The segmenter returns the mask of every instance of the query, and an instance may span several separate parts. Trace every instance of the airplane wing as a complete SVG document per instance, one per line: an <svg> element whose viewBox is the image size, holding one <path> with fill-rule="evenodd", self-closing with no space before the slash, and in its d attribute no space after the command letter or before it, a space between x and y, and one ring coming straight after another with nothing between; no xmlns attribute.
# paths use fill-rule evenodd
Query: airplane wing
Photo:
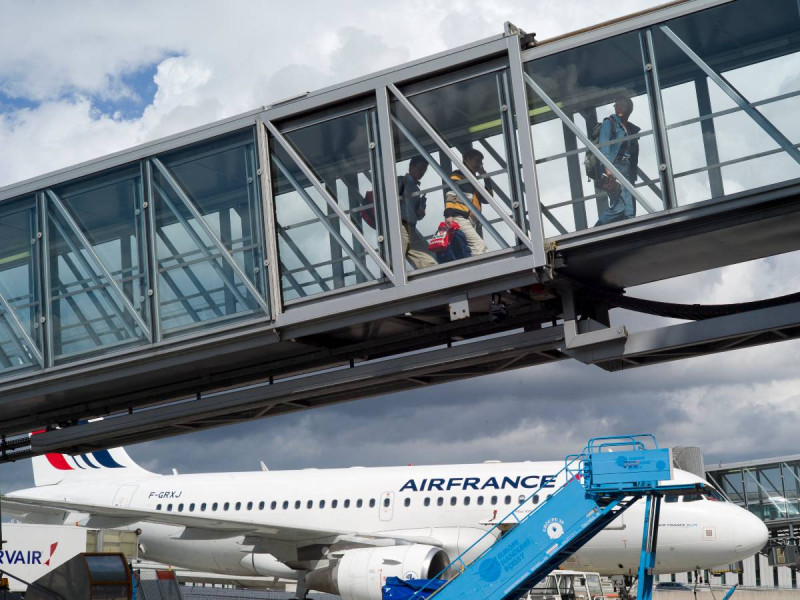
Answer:
<svg viewBox="0 0 800 600"><path fill-rule="evenodd" d="M186 527L179 537L194 539L216 539L237 536L245 536L252 542L263 544L270 549L270 553L282 560L294 560L294 549L314 543L330 544L333 548L359 546L386 546L401 543L420 543L442 546L442 542L433 538L392 534L384 535L331 529L291 527L268 524L245 519L232 519L227 517L223 520L214 516L114 507L56 499L43 499L15 496L3 498L2 509L11 514L22 515L33 512L46 512L63 513L67 511L91 514L91 519L104 518L108 521L107 527L129 525L141 521Z"/></svg>
<svg viewBox="0 0 800 600"><path fill-rule="evenodd" d="M5 497L2 503L3 510L13 514L19 514L27 512L56 511L60 512L69 511L78 512L130 522L143 521L202 529L212 530L218 533L230 533L230 535L257 535L265 539L272 539L280 541L298 541L314 540L325 537L335 537L349 532L342 531L276 526L266 526L262 523L244 519L222 519L212 516L106 506L55 499L44 499L13 497Z"/></svg>

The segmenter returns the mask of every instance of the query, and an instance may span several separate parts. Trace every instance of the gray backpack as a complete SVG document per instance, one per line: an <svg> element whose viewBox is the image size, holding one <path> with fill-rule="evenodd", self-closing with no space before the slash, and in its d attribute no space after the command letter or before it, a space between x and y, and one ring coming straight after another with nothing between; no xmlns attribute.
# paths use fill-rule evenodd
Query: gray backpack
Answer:
<svg viewBox="0 0 800 600"><path fill-rule="evenodd" d="M584 158L584 165L586 174L589 180L600 180L605 172L605 167L595 154L587 149ZM589 138L593 145L598 146L600 134L604 120L596 124L591 131ZM611 124L611 139L616 139L616 124L615 119L608 117L606 120L610 120Z"/></svg>

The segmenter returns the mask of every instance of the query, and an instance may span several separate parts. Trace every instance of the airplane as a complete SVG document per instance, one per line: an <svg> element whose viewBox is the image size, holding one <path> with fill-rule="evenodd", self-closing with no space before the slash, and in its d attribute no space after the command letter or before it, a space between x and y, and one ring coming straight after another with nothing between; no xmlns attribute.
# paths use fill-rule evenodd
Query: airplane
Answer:
<svg viewBox="0 0 800 600"><path fill-rule="evenodd" d="M446 568L451 559L470 549L463 558L467 564L499 537L505 516L524 500L522 511L531 511L566 482L560 462L489 462L477 464L268 471L198 474L158 475L142 468L121 448L78 455L49 454L32 459L36 487L7 494L2 504L4 511L28 522L70 524L95 528L123 528L139 532L140 555L146 559L194 570L244 576L263 576L297 580L299 598L310 589L339 595L345 600L372 600L379 597L386 577L432 578ZM731 563L751 556L765 545L769 535L763 522L748 511L728 501L712 487L710 491L663 499L660 519L655 573L683 572ZM634 575L638 569L645 504L640 499L569 559L561 568L599 572L604 575ZM674 468L674 482L702 482L702 478ZM490 536L482 537L494 524L501 524Z"/></svg>

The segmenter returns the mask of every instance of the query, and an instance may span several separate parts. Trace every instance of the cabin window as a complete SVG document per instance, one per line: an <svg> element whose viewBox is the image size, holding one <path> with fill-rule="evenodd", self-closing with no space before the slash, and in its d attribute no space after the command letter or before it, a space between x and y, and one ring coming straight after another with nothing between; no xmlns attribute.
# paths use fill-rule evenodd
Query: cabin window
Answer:
<svg viewBox="0 0 800 600"><path fill-rule="evenodd" d="M301 501L297 500L295 503L295 508L296 510L301 508Z"/></svg>
<svg viewBox="0 0 800 600"><path fill-rule="evenodd" d="M172 511L172 504L168 504L167 507L167 511Z"/></svg>
<svg viewBox="0 0 800 600"><path fill-rule="evenodd" d="M338 501L339 500L335 499L331 501L331 508L336 509L338 506ZM349 506L349 500L346 500L344 506L346 507L345 508Z"/></svg>
<svg viewBox="0 0 800 600"><path fill-rule="evenodd" d="M307 509L312 509L313 507L313 502L312 500L308 500L307 503Z"/></svg>
<svg viewBox="0 0 800 600"><path fill-rule="evenodd" d="M178 505L178 512L183 512L184 506L183 502Z"/></svg>
<svg viewBox="0 0 800 600"><path fill-rule="evenodd" d="M238 511L241 509L241 502L236 502L235 505L235 510Z"/></svg>
<svg viewBox="0 0 800 600"><path fill-rule="evenodd" d="M213 511L217 511L218 507L218 503L214 502L212 505L212 509Z"/></svg>
<svg viewBox="0 0 800 600"><path fill-rule="evenodd" d="M157 504L156 509L156 510L160 511L162 508L162 504Z"/></svg>
<svg viewBox="0 0 800 600"><path fill-rule="evenodd" d="M206 503L202 503L200 508L201 512L205 512L207 507Z"/></svg>
<svg viewBox="0 0 800 600"><path fill-rule="evenodd" d="M284 510L288 509L289 505L289 503L288 501L284 501L282 507Z"/></svg>
<svg viewBox="0 0 800 600"><path fill-rule="evenodd" d="M511 503L511 497L510 495L506 495L504 500L506 505L510 505Z"/></svg>
<svg viewBox="0 0 800 600"><path fill-rule="evenodd" d="M374 498L369 500L369 506L370 508L374 508L376 504L376 500Z"/></svg>
<svg viewBox="0 0 800 600"><path fill-rule="evenodd" d="M444 502L444 498L443 497L439 497L438 499L437 497L437 506L443 506Z"/></svg>
<svg viewBox="0 0 800 600"><path fill-rule="evenodd" d="M476 499L476 501L478 505L483 505L484 503L484 497L482 496L478 496Z"/></svg>
<svg viewBox="0 0 800 600"><path fill-rule="evenodd" d="M349 508L350 506L350 501L349 499L345 499L343 503L343 507L345 508ZM336 502L335 500L334 502Z"/></svg>
<svg viewBox="0 0 800 600"><path fill-rule="evenodd" d="M252 510L253 506L253 502L251 501L249 501L246 506L246 507L248 511Z"/></svg>
<svg viewBox="0 0 800 600"><path fill-rule="evenodd" d="M430 498L428 497L427 496L424 500L424 506L426 507L430 506Z"/></svg>
<svg viewBox="0 0 800 600"><path fill-rule="evenodd" d="M498 501L498 497L496 496L492 496L491 499L491 503L492 505L496 505Z"/></svg>
<svg viewBox="0 0 800 600"><path fill-rule="evenodd" d="M532 498L532 503L534 504L538 504L540 499L539 498L539 497L536 493Z"/></svg>
<svg viewBox="0 0 800 600"><path fill-rule="evenodd" d="M194 512L195 508L195 504L193 503L192 502L189 506L189 512Z"/></svg>
<svg viewBox="0 0 800 600"><path fill-rule="evenodd" d="M223 505L223 509L224 511L228 511L230 507L230 503L229 502L225 502Z"/></svg>
<svg viewBox="0 0 800 600"><path fill-rule="evenodd" d="M356 507L359 508L361 508L363 504L363 503L362 499L358 499L356 503Z"/></svg>
<svg viewBox="0 0 800 600"><path fill-rule="evenodd" d="M265 506L265 502L264 501L260 501L258 506L259 510L264 510Z"/></svg>
<svg viewBox="0 0 800 600"><path fill-rule="evenodd" d="M270 508L271 510L275 510L277 507L277 502L273 500L270 504Z"/></svg>
<svg viewBox="0 0 800 600"><path fill-rule="evenodd" d="M465 496L463 502L465 506L469 506L470 505L471 499L469 496Z"/></svg>
<svg viewBox="0 0 800 600"><path fill-rule="evenodd" d="M319 508L324 510L326 502L325 500L320 500L319 503Z"/></svg>
<svg viewBox="0 0 800 600"><path fill-rule="evenodd" d="M520 495L518 499L518 503L521 504L526 501L526 496L524 495Z"/></svg>
<svg viewBox="0 0 800 600"><path fill-rule="evenodd" d="M455 506L457 502L457 498L454 496L452 496L450 500L450 504L451 506Z"/></svg>
<svg viewBox="0 0 800 600"><path fill-rule="evenodd" d="M410 498L405 498L404 501L404 505L405 507L409 507L411 502Z"/></svg>
<svg viewBox="0 0 800 600"><path fill-rule="evenodd" d="M383 506L385 507L389 507L390 505L390 500L388 497L383 499Z"/></svg>

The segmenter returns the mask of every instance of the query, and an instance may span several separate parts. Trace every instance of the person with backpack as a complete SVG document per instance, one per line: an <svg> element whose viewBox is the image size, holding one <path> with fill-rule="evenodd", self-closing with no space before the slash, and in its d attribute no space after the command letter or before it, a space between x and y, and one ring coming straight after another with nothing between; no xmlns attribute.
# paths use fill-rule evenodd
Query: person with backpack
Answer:
<svg viewBox="0 0 800 600"><path fill-rule="evenodd" d="M616 97L614 105L614 113L605 119L600 126L598 141L599 149L603 154L632 185L636 182L639 151L638 138L624 139L639 133L640 128L628 120L633 110L633 100L627 96ZM610 170L596 160L595 177L597 187L606 192L608 200L607 205L600 213L596 226L633 218L636 212L635 201L632 194L615 179Z"/></svg>
<svg viewBox="0 0 800 600"><path fill-rule="evenodd" d="M480 234L480 229L474 212L482 212L482 204L488 202L478 194L461 170L456 170L450 175L450 179L458 185L469 203L468 205L463 203L459 196L452 191L446 192L444 216L447 224L454 222L458 224L460 231L464 234L470 251L470 255L475 256L489 252L488 248ZM462 156L462 161L468 170L478 178L486 174L483 164L484 155L476 149L467 149ZM491 180L486 179L485 183L487 190L491 193L492 187Z"/></svg>
<svg viewBox="0 0 800 600"><path fill-rule="evenodd" d="M420 193L420 182L428 167L427 161L422 156L413 156L410 161L407 174L398 178L398 193L400 200L401 230L401 239L403 256L417 269L434 266L436 262L433 257L428 251L428 243L417 228L418 221L425 217L426 209L426 197Z"/></svg>

